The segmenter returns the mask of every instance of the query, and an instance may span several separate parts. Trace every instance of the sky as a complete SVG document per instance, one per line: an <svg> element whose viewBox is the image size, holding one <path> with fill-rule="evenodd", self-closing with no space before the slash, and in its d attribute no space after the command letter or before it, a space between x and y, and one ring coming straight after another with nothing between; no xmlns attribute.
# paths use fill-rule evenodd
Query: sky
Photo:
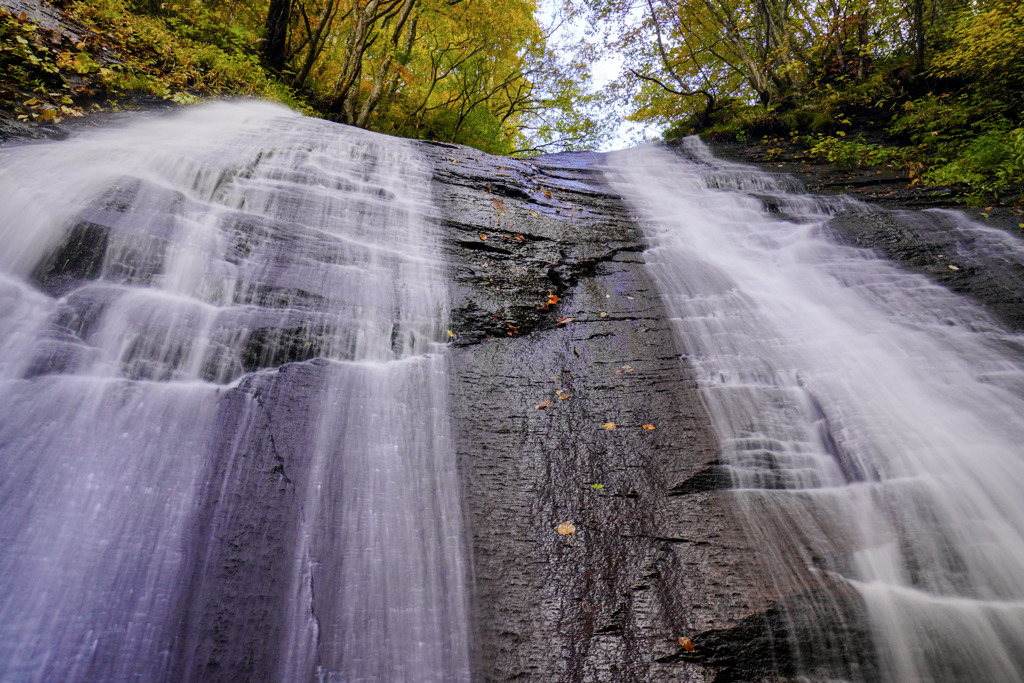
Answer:
<svg viewBox="0 0 1024 683"><path fill-rule="evenodd" d="M647 127L624 120L627 112L620 110L620 124L615 135L596 151L609 151L633 146L645 140L660 139L660 129ZM623 67L623 58L618 55L612 55L591 64L591 92L596 92L620 75ZM569 50L585 40L585 27L580 21L562 23L553 35L555 46L566 46ZM545 29L552 26L556 19L559 0L539 0L537 14L539 25Z"/></svg>

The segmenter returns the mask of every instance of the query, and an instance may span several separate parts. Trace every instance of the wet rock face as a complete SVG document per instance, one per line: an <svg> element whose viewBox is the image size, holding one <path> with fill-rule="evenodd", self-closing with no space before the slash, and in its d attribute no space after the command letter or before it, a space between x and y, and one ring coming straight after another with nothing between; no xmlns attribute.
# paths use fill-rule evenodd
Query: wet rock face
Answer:
<svg viewBox="0 0 1024 683"><path fill-rule="evenodd" d="M425 146L436 171L435 202L442 209L454 283L451 401L474 561L479 671L483 680L591 681L750 680L785 670L785 639L773 621L767 587L758 584L748 546L731 511L723 476L717 468L717 446L691 375L674 342L661 302L644 270L641 241L621 202L602 187L599 155L564 154L523 161L497 159L461 147ZM692 639L693 653L681 646L680 637Z"/></svg>
<svg viewBox="0 0 1024 683"><path fill-rule="evenodd" d="M966 217L958 212L943 210L912 211L880 209L868 206L855 206L837 214L827 227L834 239L852 246L877 250L906 269L923 274L944 287L973 299L989 311L1003 324L1015 330L1024 330L1024 268L1021 250L1007 234L1007 221L1015 220L1004 215L1000 224L985 231L963 229Z"/></svg>

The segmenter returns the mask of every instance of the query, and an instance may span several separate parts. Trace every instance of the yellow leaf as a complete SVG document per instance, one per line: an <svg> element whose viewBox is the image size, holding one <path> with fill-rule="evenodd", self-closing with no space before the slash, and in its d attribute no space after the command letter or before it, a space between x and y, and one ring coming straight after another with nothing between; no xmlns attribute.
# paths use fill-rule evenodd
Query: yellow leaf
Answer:
<svg viewBox="0 0 1024 683"><path fill-rule="evenodd" d="M688 652L695 652L695 647L692 641L688 638L684 636L678 638L678 642L681 647Z"/></svg>
<svg viewBox="0 0 1024 683"><path fill-rule="evenodd" d="M529 214L534 217L539 217L539 214L536 212L531 210L530 212L529 210Z"/></svg>
<svg viewBox="0 0 1024 683"><path fill-rule="evenodd" d="M606 430L609 431L616 430L617 426L614 422L605 422L602 427Z"/></svg>
<svg viewBox="0 0 1024 683"><path fill-rule="evenodd" d="M601 318L603 318L607 317L608 314L605 312L601 312L600 315Z"/></svg>
<svg viewBox="0 0 1024 683"><path fill-rule="evenodd" d="M559 399L562 400L567 400L565 399L571 398L572 394L566 393L559 395Z"/></svg>
<svg viewBox="0 0 1024 683"><path fill-rule="evenodd" d="M954 271L958 271L961 269L960 268L954 265L949 265L947 266L950 270Z"/></svg>
<svg viewBox="0 0 1024 683"><path fill-rule="evenodd" d="M448 337L451 338L455 337L455 335L453 331L451 330L447 330Z"/></svg>
<svg viewBox="0 0 1024 683"><path fill-rule="evenodd" d="M561 535L570 535L575 533L576 529L575 525L571 522L567 522L560 523L556 528L557 533Z"/></svg>

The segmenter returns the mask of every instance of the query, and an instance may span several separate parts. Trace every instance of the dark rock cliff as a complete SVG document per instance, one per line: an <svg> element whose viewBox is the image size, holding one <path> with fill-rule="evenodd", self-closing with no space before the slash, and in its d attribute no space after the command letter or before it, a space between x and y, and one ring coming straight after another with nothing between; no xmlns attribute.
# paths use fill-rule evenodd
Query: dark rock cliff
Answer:
<svg viewBox="0 0 1024 683"><path fill-rule="evenodd" d="M730 507L725 479L716 466L717 446L688 367L673 340L665 312L643 268L643 242L620 200L602 186L600 154L563 154L522 161L493 158L462 147L424 146L436 169L435 202L441 207L455 285L452 401L474 563L480 672L485 680L589 681L748 680L773 675L786 657L782 643L773 647L774 615L766 587L758 584L751 555ZM566 521L576 527L573 534L559 534L555 528ZM693 653L681 646L680 637L693 640Z"/></svg>

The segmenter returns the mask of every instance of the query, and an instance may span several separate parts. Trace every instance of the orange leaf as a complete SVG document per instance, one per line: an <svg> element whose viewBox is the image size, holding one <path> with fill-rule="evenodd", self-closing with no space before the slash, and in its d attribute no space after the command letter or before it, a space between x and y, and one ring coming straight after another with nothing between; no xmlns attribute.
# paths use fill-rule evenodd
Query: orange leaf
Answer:
<svg viewBox="0 0 1024 683"><path fill-rule="evenodd" d="M487 239L487 235L483 233L482 232L479 236L479 237L481 240L485 240Z"/></svg>
<svg viewBox="0 0 1024 683"><path fill-rule="evenodd" d="M571 522L563 522L556 527L557 533L561 535L570 535L575 533L576 529L575 525Z"/></svg>
<svg viewBox="0 0 1024 683"><path fill-rule="evenodd" d="M678 640L679 645L685 650L689 652L695 652L695 647L693 643L689 638L685 637L679 637Z"/></svg>
<svg viewBox="0 0 1024 683"><path fill-rule="evenodd" d="M510 323L506 322L507 325L511 332L511 333L518 334L519 332L518 328L514 326Z"/></svg>
<svg viewBox="0 0 1024 683"><path fill-rule="evenodd" d="M520 234L516 232L514 236L516 240L520 242L524 242L525 238Z"/></svg>
<svg viewBox="0 0 1024 683"><path fill-rule="evenodd" d="M545 409L552 406L553 404L551 400L545 400L536 407L537 410Z"/></svg>
<svg viewBox="0 0 1024 683"><path fill-rule="evenodd" d="M645 424L641 427L645 430L655 430L655 426L650 424Z"/></svg>
<svg viewBox="0 0 1024 683"><path fill-rule="evenodd" d="M544 190L543 193L546 198L552 198L552 195L550 191L546 190Z"/></svg>
<svg viewBox="0 0 1024 683"><path fill-rule="evenodd" d="M493 198L492 202L496 210L502 213L506 211L506 207L499 198Z"/></svg>
<svg viewBox="0 0 1024 683"><path fill-rule="evenodd" d="M564 393L559 395L559 399L562 400L567 400L565 399L571 398L572 394L566 393Z"/></svg>
<svg viewBox="0 0 1024 683"><path fill-rule="evenodd" d="M547 305L553 305L558 303L559 297L549 290L549 295L547 301Z"/></svg>

